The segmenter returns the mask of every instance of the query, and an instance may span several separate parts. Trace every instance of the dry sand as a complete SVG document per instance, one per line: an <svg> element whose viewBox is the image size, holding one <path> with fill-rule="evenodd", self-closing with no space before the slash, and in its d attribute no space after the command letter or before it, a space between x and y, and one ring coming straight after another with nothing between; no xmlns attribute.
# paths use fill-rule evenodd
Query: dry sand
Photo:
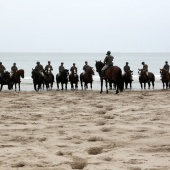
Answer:
<svg viewBox="0 0 170 170"><path fill-rule="evenodd" d="M4 91L0 93L1 102L0 103L0 170L6 169L43 170L69 170L73 169L94 170L170 170L170 91L162 90L155 91L126 91L117 95L112 92L100 94L99 91L70 91L28 92L12 92Z"/></svg>

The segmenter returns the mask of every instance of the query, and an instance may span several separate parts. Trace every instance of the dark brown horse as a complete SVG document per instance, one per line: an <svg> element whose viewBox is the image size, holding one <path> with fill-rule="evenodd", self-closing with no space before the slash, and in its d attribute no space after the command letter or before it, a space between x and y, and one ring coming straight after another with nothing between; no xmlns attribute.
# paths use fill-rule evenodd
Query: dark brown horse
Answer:
<svg viewBox="0 0 170 170"><path fill-rule="evenodd" d="M76 89L78 89L78 83L79 79L76 69L72 70L72 71L70 75L69 74L69 79L71 86L71 90ZM75 87L74 89L74 85L75 83Z"/></svg>
<svg viewBox="0 0 170 170"><path fill-rule="evenodd" d="M2 90L3 86L4 85L8 85L8 89L11 90L12 89L12 85L13 85L11 81L10 80L10 74L7 70L5 73L0 76L0 92Z"/></svg>
<svg viewBox="0 0 170 170"><path fill-rule="evenodd" d="M141 89L143 89L143 83L144 85L144 89L146 89L146 83L148 83L148 89L150 89L150 81L152 84L153 90L154 88L155 77L154 74L152 72L148 72L148 76L145 74L147 73L142 70L144 69L140 69L139 74L139 81L141 85Z"/></svg>
<svg viewBox="0 0 170 170"><path fill-rule="evenodd" d="M166 84L166 89L170 88L170 73L164 69L160 69L160 73L162 78L163 88L163 90Z"/></svg>
<svg viewBox="0 0 170 170"><path fill-rule="evenodd" d="M53 88L54 76L52 73L50 68L47 70L43 70L44 76L44 83L46 86L47 91L50 87L51 90Z"/></svg>
<svg viewBox="0 0 170 170"><path fill-rule="evenodd" d="M131 90L132 86L132 75L133 71L127 71L123 76L124 83L126 90L128 86L129 83L130 87Z"/></svg>
<svg viewBox="0 0 170 170"><path fill-rule="evenodd" d="M60 77L58 73L56 76L57 89L59 90L59 85L61 82L61 90L63 90L64 83L65 85L65 90L67 90L68 79L69 71L70 70L65 69L62 73L61 71Z"/></svg>
<svg viewBox="0 0 170 170"><path fill-rule="evenodd" d="M41 85L45 86L44 85L44 77L43 77L41 73L40 75L40 72L38 70L34 69L32 69L32 77L34 86L34 90L37 91L39 91L41 89Z"/></svg>
<svg viewBox="0 0 170 170"><path fill-rule="evenodd" d="M11 80L13 85L15 85L15 92L17 88L17 83L18 85L19 92L20 90L21 77L24 78L24 71L25 70L21 69L17 71L12 75Z"/></svg>
<svg viewBox="0 0 170 170"><path fill-rule="evenodd" d="M104 80L105 78L106 88L106 92L108 93L107 81L108 82L114 82L116 85L116 94L119 93L119 89L121 91L123 91L124 87L124 84L122 74L122 70L117 66L110 66L110 67L106 69L105 73L105 77ZM101 71L104 65L105 64L100 61L96 61L96 70L99 74L101 82L101 89L100 93L102 93L103 89L103 77L101 75Z"/></svg>
<svg viewBox="0 0 170 170"><path fill-rule="evenodd" d="M82 89L83 91L83 81L84 83L84 89L86 90L88 87L88 83L90 83L91 90L92 90L92 86L93 80L92 76L94 75L94 71L92 67L89 67L87 71L83 74L82 72L80 75L80 81Z"/></svg>

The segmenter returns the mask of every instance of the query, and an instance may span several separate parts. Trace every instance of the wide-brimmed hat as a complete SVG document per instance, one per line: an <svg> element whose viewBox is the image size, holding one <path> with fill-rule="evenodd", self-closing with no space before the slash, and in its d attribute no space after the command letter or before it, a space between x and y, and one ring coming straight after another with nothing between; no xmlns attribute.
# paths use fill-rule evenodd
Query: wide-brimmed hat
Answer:
<svg viewBox="0 0 170 170"><path fill-rule="evenodd" d="M110 55L112 53L109 51L107 51L106 55Z"/></svg>

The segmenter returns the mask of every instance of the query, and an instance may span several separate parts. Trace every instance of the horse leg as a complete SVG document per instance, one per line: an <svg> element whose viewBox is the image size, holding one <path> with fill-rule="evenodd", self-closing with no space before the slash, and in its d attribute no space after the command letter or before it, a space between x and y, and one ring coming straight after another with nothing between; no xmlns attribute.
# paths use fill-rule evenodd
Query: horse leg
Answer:
<svg viewBox="0 0 170 170"><path fill-rule="evenodd" d="M150 81L148 81L148 89L150 89Z"/></svg>
<svg viewBox="0 0 170 170"><path fill-rule="evenodd" d="M92 91L92 81L90 84L91 89Z"/></svg>
<svg viewBox="0 0 170 170"><path fill-rule="evenodd" d="M100 93L102 93L103 89L103 78L101 78L101 89Z"/></svg>
<svg viewBox="0 0 170 170"><path fill-rule="evenodd" d="M107 80L105 80L106 92L107 94L108 92L108 85Z"/></svg>
<svg viewBox="0 0 170 170"><path fill-rule="evenodd" d="M65 85L65 90L67 90L67 82Z"/></svg>
<svg viewBox="0 0 170 170"><path fill-rule="evenodd" d="M152 81L152 86L154 90L154 81Z"/></svg>
<svg viewBox="0 0 170 170"><path fill-rule="evenodd" d="M15 82L15 92L17 88L17 84Z"/></svg>

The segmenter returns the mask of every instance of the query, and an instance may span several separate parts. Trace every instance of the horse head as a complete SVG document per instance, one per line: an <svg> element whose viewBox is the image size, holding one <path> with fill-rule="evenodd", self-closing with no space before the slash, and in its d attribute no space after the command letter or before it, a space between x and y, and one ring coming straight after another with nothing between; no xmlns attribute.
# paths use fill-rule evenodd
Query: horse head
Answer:
<svg viewBox="0 0 170 170"><path fill-rule="evenodd" d="M21 69L17 71L17 74L23 78L24 78L24 71L25 70Z"/></svg>
<svg viewBox="0 0 170 170"><path fill-rule="evenodd" d="M87 74L90 75L94 75L94 71L93 67L89 67L87 71Z"/></svg>
<svg viewBox="0 0 170 170"><path fill-rule="evenodd" d="M95 67L96 65L96 71L99 72L100 72L104 65L105 64L100 61L96 61Z"/></svg>

